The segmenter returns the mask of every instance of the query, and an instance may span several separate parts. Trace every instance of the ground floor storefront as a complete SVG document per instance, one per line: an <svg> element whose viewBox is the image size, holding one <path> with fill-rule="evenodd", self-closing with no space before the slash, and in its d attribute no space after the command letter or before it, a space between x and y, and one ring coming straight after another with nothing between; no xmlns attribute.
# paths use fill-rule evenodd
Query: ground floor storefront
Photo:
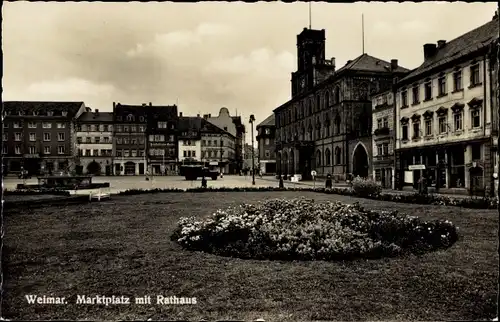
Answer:
<svg viewBox="0 0 500 322"><path fill-rule="evenodd" d="M451 144L445 144L398 150L396 154L396 187L403 189L406 185L420 190L422 186L434 188L438 191L444 189L474 195L489 195L495 192L494 164L496 152L492 148L490 140L485 139Z"/></svg>
<svg viewBox="0 0 500 322"><path fill-rule="evenodd" d="M148 172L152 175L177 175L178 173L178 164L177 160L157 160L151 159L153 160L149 160L148 167Z"/></svg>
<svg viewBox="0 0 500 322"><path fill-rule="evenodd" d="M260 160L260 171L262 175L272 175L276 174L276 160Z"/></svg>
<svg viewBox="0 0 500 322"><path fill-rule="evenodd" d="M118 160L115 159L113 165L114 175L146 175L146 161L142 158L121 158Z"/></svg>
<svg viewBox="0 0 500 322"><path fill-rule="evenodd" d="M23 157L15 158L4 157L3 162L3 167L5 175L19 174L21 170L26 170L31 175L44 175L62 171L69 172L75 169L75 159L72 157L64 157L53 157L21 158Z"/></svg>
<svg viewBox="0 0 500 322"><path fill-rule="evenodd" d="M374 181L379 182L383 188L388 189L395 189L395 177L394 158L393 154L385 156L380 156L374 157L372 162L373 164L373 171L372 176Z"/></svg>

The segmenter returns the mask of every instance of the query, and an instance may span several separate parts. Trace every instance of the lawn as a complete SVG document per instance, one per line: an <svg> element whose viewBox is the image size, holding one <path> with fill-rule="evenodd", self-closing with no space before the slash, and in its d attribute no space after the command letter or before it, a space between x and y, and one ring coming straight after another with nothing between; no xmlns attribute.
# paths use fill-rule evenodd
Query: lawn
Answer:
<svg viewBox="0 0 500 322"><path fill-rule="evenodd" d="M37 320L73 319L102 320L167 320L232 319L248 320L260 318L270 321L337 320L471 320L491 319L496 316L498 266L497 239L498 215L495 210L480 210L383 202L335 195L316 194L312 192L231 192L225 193L175 193L113 197L110 201L88 204L8 211L5 216L6 232L3 263L5 285L2 313L3 318ZM373 210L397 210L429 219L449 219L460 228L460 240L450 249L419 256L378 260L360 260L349 262L279 262L236 259L186 251L169 238L180 216L206 216L219 208L242 202L255 202L264 198L310 196L317 200L336 199L351 203L356 201ZM152 295L152 305L75 305L77 295L97 295L134 297ZM68 299L68 305L27 305L25 294L63 296ZM195 305L156 305L156 295L198 298Z"/></svg>

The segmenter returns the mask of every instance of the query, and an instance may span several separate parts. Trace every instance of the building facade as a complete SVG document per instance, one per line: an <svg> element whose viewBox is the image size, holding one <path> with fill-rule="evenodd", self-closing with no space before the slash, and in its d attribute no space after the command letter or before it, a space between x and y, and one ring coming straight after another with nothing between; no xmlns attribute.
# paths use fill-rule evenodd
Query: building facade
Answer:
<svg viewBox="0 0 500 322"><path fill-rule="evenodd" d="M177 175L177 170L178 156L177 152L178 114L178 110L176 105L168 106L153 106L151 102L146 108L147 120L146 138L147 144L147 156L148 172L154 175Z"/></svg>
<svg viewBox="0 0 500 322"><path fill-rule="evenodd" d="M93 112L87 107L87 111L81 114L77 120L77 130L78 160L76 168L76 172L79 174L105 175L110 176L113 172L113 113L109 112L101 112L97 109Z"/></svg>
<svg viewBox="0 0 500 322"><path fill-rule="evenodd" d="M114 153L113 165L114 175L145 175L147 170L147 164L146 151L147 147L146 140L147 116L147 106L125 105L113 102L113 114L114 118L113 135L113 141Z"/></svg>
<svg viewBox="0 0 500 322"><path fill-rule="evenodd" d="M234 161L230 164L229 169L229 173L233 174L238 173L242 169L243 165L243 154L244 156L243 146L245 142L245 127L242 121L241 116L231 116L228 109L226 107L222 107L219 112L219 114L216 118L209 114L204 115L203 118L235 137L235 144L234 148L235 152Z"/></svg>
<svg viewBox="0 0 500 322"><path fill-rule="evenodd" d="M202 138L201 134L201 130L203 119L200 117L183 117L179 117L178 134L178 156L179 164L184 164L191 161L198 162L202 162L202 155L201 142Z"/></svg>
<svg viewBox="0 0 500 322"><path fill-rule="evenodd" d="M78 117L86 111L85 103L81 102L51 102L9 101L3 103L5 118L3 124L3 138L2 152L4 159L4 172L9 173L18 173L23 169L34 175L50 173L57 171L71 172L75 169L77 157L77 140L75 123Z"/></svg>
<svg viewBox="0 0 500 322"><path fill-rule="evenodd" d="M394 116L394 111L395 105L394 98L394 94L392 90L372 96L372 147L373 155L372 159L373 169L373 179L381 183L384 188L389 188L394 189L394 176L395 168L394 164L395 160L394 151Z"/></svg>
<svg viewBox="0 0 500 322"><path fill-rule="evenodd" d="M236 144L237 138L230 133L218 127L204 119L203 118L201 126L201 161L208 164L209 166L218 168L221 173L228 174L234 174L236 170Z"/></svg>
<svg viewBox="0 0 500 322"><path fill-rule="evenodd" d="M397 177L398 186L412 185L416 188L421 178L426 178L429 185L439 189L449 189L476 194L491 194L494 190L494 165L497 153L496 149L498 133L495 125L497 112L492 108L494 80L492 52L496 52L495 44L498 39L498 16L493 20L449 42L440 39L436 44L424 44L424 63L397 84L396 99L397 129L396 133Z"/></svg>
<svg viewBox="0 0 500 322"><path fill-rule="evenodd" d="M304 29L297 37L298 63L298 70L292 74L292 98L274 110L276 129L277 173L288 175L301 174L303 179L310 179L312 169L321 177L331 173L336 180L344 180L349 172L366 178L372 173L371 164L372 142L371 135L372 105L369 94L391 88L393 77L407 73L407 69L398 66L397 60L393 60L389 63L364 53L336 71L335 59L325 60L325 30Z"/></svg>
<svg viewBox="0 0 500 322"><path fill-rule="evenodd" d="M263 175L272 175L276 174L276 156L275 133L276 128L275 125L275 118L274 114L272 114L259 124L257 125L256 129L257 133L258 155L258 162L260 170Z"/></svg>
<svg viewBox="0 0 500 322"><path fill-rule="evenodd" d="M243 170L251 171L253 167L257 172L258 172L260 168L259 163L259 157L258 159L259 153L258 148L254 148L249 144L244 144L244 159Z"/></svg>

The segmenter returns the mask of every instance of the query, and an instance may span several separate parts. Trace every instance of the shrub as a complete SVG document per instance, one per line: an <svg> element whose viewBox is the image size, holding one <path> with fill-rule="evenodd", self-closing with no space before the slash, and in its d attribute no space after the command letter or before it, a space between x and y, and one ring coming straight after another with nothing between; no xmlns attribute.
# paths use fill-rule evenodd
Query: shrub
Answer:
<svg viewBox="0 0 500 322"><path fill-rule="evenodd" d="M358 177L357 177L353 179L352 184L352 188L355 194L358 196L364 197L377 196L382 192L382 188L381 184L377 182L370 179L365 179Z"/></svg>
<svg viewBox="0 0 500 322"><path fill-rule="evenodd" d="M341 260L361 257L370 258L385 256L393 256L406 253L421 253L437 249L450 247L458 238L457 229L448 221L425 222L415 217L386 212L379 213L365 210L358 203L351 205L338 202L316 203L312 199L299 198L290 200L282 199L273 199L253 205L245 204L218 211L205 220L198 220L192 217L181 218L171 238L187 249L208 252L219 255L243 258L291 260Z"/></svg>

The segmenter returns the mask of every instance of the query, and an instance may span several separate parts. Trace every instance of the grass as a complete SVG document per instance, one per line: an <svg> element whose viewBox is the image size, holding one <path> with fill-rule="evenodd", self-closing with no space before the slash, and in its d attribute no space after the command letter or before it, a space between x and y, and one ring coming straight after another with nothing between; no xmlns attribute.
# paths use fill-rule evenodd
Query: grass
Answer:
<svg viewBox="0 0 500 322"><path fill-rule="evenodd" d="M338 320L479 320L495 318L497 309L498 267L497 239L498 214L493 210L480 210L383 202L344 196L316 194L311 192L267 192L240 193L212 193L158 194L127 196L115 196L109 201L84 205L47 207L31 210L8 210L5 219L6 229L3 262L5 287L2 313L4 318L32 320L78 319L99 320L169 320L230 319L250 320L263 317L267 321ZM361 260L349 262L279 262L235 259L187 251L169 239L180 216L205 216L220 208L236 203L259 201L263 198L296 197L300 195L320 200L336 199L346 202L359 201L362 205L375 210L398 210L430 219L449 219L460 228L460 240L450 249L418 256L378 260ZM172 305L134 305L86 306L74 304L77 295L123 295L131 297L150 295L155 299L156 295L196 297L199 304L190 306ZM68 305L27 305L25 294L64 296L70 299Z"/></svg>

